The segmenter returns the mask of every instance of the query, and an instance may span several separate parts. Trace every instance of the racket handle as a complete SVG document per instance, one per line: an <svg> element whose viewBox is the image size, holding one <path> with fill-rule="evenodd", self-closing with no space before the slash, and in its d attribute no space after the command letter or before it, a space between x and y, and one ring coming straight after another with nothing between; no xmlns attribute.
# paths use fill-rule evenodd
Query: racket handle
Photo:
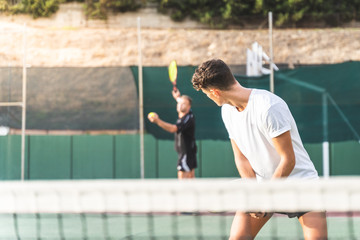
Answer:
<svg viewBox="0 0 360 240"><path fill-rule="evenodd" d="M175 83L173 86L173 91L177 91L177 85Z"/></svg>

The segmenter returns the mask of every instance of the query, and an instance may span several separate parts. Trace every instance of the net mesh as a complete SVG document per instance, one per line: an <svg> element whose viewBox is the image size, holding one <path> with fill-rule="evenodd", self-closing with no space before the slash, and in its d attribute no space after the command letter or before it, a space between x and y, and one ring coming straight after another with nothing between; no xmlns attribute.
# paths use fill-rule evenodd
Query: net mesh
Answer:
<svg viewBox="0 0 360 240"><path fill-rule="evenodd" d="M135 84L129 67L103 67L93 68L65 67L51 68L33 67L27 69L27 118L26 125L27 129L54 130L134 130L138 129L138 104ZM22 101L22 68L18 67L0 67L0 102L13 102ZM0 125L6 126L17 129L21 129L21 114L22 112L20 107L0 107Z"/></svg>
<svg viewBox="0 0 360 240"><path fill-rule="evenodd" d="M5 182L0 183L0 222L2 226L0 233L0 239L228 239L233 216L236 211L294 212L315 210L327 212L329 239L360 239L360 191L359 186L360 178L333 178L314 181L285 181L281 180L261 183L229 179L200 179L187 181L169 180L109 180ZM257 239L303 239L301 226L296 219L285 217L276 213L260 232Z"/></svg>

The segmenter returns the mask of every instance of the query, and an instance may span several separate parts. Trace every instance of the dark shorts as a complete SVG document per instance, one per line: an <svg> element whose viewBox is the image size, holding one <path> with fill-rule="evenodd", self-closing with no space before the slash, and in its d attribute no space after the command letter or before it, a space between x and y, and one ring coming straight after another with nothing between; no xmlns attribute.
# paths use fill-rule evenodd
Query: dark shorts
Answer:
<svg viewBox="0 0 360 240"><path fill-rule="evenodd" d="M178 160L177 169L178 171L189 172L193 169L197 167L196 154L178 154Z"/></svg>
<svg viewBox="0 0 360 240"><path fill-rule="evenodd" d="M290 218L295 218L295 217L299 218L305 214L309 212L276 212L274 213L286 215Z"/></svg>

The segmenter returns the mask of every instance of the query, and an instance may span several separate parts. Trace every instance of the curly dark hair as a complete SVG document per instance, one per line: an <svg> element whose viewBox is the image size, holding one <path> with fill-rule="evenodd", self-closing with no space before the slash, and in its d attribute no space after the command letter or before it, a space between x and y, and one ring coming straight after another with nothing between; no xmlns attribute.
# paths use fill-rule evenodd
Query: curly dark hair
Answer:
<svg viewBox="0 0 360 240"><path fill-rule="evenodd" d="M219 59L212 59L201 64L195 71L192 78L192 84L194 88L198 91L202 89L216 88L220 90L228 90L236 81L230 69L225 62Z"/></svg>

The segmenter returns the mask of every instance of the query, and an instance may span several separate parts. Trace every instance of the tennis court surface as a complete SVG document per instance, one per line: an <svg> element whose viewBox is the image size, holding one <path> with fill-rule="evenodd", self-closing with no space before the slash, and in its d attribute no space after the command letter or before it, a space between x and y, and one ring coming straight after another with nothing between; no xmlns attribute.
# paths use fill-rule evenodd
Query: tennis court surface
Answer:
<svg viewBox="0 0 360 240"><path fill-rule="evenodd" d="M264 211L268 212L281 211L302 211L306 210L327 211L329 239L360 239L360 182L360 178L333 178L314 181L300 181L282 180L260 183L230 179L200 179L185 181L179 181L174 179L148 180L105 180L71 181L12 181L0 183L0 239L141 239L227 239L235 211ZM301 227L297 220L276 214L263 228L256 239L303 239Z"/></svg>

